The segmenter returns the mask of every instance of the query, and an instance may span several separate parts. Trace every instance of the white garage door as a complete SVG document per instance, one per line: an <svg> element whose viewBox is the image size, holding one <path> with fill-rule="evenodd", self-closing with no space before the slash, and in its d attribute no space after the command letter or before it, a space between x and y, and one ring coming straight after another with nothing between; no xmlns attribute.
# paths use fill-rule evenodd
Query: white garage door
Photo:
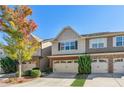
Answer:
<svg viewBox="0 0 124 93"><path fill-rule="evenodd" d="M108 60L106 59L95 59L92 61L91 68L92 73L108 73Z"/></svg>
<svg viewBox="0 0 124 93"><path fill-rule="evenodd" d="M74 72L78 73L78 63L76 61L70 60L65 60L61 61L54 61L53 64L53 72L59 72L70 73L74 73L72 72L76 73Z"/></svg>
<svg viewBox="0 0 124 93"><path fill-rule="evenodd" d="M113 72L116 73L124 73L124 59L122 58L117 58L119 59L114 59L113 62Z"/></svg>

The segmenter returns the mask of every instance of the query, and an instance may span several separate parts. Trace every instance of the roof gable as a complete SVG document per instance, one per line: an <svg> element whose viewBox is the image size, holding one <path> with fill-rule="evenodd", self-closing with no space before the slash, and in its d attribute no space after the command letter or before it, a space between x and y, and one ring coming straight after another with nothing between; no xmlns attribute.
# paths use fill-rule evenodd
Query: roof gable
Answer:
<svg viewBox="0 0 124 93"><path fill-rule="evenodd" d="M43 40L41 39L35 35L31 33L31 36L36 40L39 42L41 42Z"/></svg>
<svg viewBox="0 0 124 93"><path fill-rule="evenodd" d="M80 37L80 36L77 32L73 31L75 30L73 29L69 26L68 26L63 29L62 30L57 36L54 40L60 39L58 38L60 37L65 33L74 33L72 34L78 37Z"/></svg>

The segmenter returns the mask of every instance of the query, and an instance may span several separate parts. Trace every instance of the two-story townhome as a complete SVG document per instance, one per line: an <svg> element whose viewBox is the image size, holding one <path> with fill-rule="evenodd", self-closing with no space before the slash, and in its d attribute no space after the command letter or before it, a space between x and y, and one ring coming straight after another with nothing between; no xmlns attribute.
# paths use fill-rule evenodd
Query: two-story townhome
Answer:
<svg viewBox="0 0 124 93"><path fill-rule="evenodd" d="M85 53L90 55L92 59L92 63L91 65L92 69L92 73L124 73L124 32L103 32L90 34L80 35L70 27L65 27L57 37L54 37L56 38L52 40L52 56L48 56L50 60L50 65L53 69L53 72L78 72L78 62L77 64L78 57Z"/></svg>

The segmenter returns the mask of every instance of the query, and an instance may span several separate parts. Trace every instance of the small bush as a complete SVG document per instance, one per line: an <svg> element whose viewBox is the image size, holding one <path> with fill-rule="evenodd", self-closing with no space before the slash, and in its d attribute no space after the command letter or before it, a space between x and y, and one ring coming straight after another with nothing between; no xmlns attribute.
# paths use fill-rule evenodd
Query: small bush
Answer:
<svg viewBox="0 0 124 93"><path fill-rule="evenodd" d="M16 74L17 78L19 76L19 72L17 70ZM24 72L22 72L22 76L24 76Z"/></svg>
<svg viewBox="0 0 124 93"><path fill-rule="evenodd" d="M80 56L78 60L78 65L79 63L78 68L78 72L81 74L90 74L91 72L91 59L90 55L85 54L81 56Z"/></svg>
<svg viewBox="0 0 124 93"><path fill-rule="evenodd" d="M16 64L18 62L16 62L10 58L8 57L4 57L6 58L1 58L0 61L0 65L2 69L4 72L5 73L11 73L16 72L17 69Z"/></svg>
<svg viewBox="0 0 124 93"><path fill-rule="evenodd" d="M33 70L40 70L40 68L36 67L34 68L31 69Z"/></svg>
<svg viewBox="0 0 124 93"><path fill-rule="evenodd" d="M34 78L42 76L41 75L41 71L39 70L32 70L31 72L31 76Z"/></svg>
<svg viewBox="0 0 124 93"><path fill-rule="evenodd" d="M27 76L31 76L31 70L28 70L24 72L24 75Z"/></svg>

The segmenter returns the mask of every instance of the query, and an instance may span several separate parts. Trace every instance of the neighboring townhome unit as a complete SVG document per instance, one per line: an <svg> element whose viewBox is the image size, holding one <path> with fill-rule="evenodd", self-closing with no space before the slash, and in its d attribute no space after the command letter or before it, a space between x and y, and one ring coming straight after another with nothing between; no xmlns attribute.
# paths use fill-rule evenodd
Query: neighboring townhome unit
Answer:
<svg viewBox="0 0 124 93"><path fill-rule="evenodd" d="M65 27L61 32L52 42L52 56L49 56L50 62L52 64L50 64L53 69L53 72L78 72L78 62L77 64L78 57L85 53L90 55L92 59L92 63L91 65L92 69L92 73L124 73L124 32L103 32L90 34L80 35L74 31L71 27Z"/></svg>

